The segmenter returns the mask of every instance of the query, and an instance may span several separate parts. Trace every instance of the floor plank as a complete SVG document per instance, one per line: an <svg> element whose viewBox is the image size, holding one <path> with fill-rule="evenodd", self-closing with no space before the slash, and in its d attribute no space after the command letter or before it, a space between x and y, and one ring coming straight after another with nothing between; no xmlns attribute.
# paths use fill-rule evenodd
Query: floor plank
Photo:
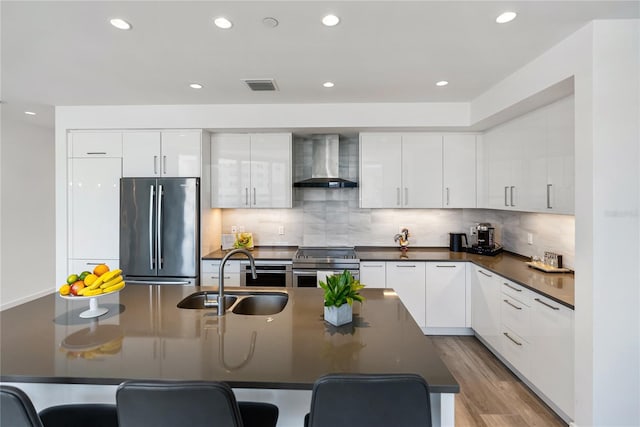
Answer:
<svg viewBox="0 0 640 427"><path fill-rule="evenodd" d="M455 398L455 412L456 426L463 427L567 427L566 423L560 418L482 344L477 338L470 336L430 336L442 359L460 385L461 391Z"/></svg>

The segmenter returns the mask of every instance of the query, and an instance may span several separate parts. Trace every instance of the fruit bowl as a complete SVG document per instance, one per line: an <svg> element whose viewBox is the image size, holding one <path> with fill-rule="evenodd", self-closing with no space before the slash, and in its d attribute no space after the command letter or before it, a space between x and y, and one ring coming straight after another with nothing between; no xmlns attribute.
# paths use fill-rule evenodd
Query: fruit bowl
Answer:
<svg viewBox="0 0 640 427"><path fill-rule="evenodd" d="M84 296L62 295L58 294L59 297L66 300L74 300L78 301L85 300L89 300L89 309L82 312L78 315L82 318L92 318L100 316L105 314L108 312L108 308L98 306L98 298L105 296L112 295L118 293L127 286L125 286L120 289L106 293L101 294L92 296Z"/></svg>

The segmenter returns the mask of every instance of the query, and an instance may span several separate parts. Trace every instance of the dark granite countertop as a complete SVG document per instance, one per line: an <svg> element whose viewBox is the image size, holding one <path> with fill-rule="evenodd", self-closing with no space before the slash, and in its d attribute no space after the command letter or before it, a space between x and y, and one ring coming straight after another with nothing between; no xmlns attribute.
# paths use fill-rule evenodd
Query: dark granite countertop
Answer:
<svg viewBox="0 0 640 427"><path fill-rule="evenodd" d="M223 380L233 387L279 389L311 389L315 380L323 374L339 372L368 373L418 373L426 379L435 393L458 393L460 387L439 357L429 338L425 337L395 293L382 289L366 289L361 293L367 298L363 305L354 304L354 323L337 328L324 322L322 289L288 288L289 300L283 312L269 316L249 316L230 313L222 317L216 316L215 309L199 310L180 309L175 306L182 298L198 290L216 290L212 287L129 285L120 292L99 297L98 304L109 309L108 313L96 319L81 319L78 314L88 308L89 300L71 301L60 298L55 293L0 312L1 381L97 384L117 384L126 379ZM246 288L228 288L229 293L246 291Z"/></svg>
<svg viewBox="0 0 640 427"><path fill-rule="evenodd" d="M507 252L494 256L487 256L458 252L451 252L447 247L411 247L405 254L396 247L355 247L360 261L464 261L471 262L494 272L526 287L574 310L574 273L545 273L529 267L524 263L530 259L511 253ZM298 247L256 247L252 252L256 259L269 260L291 260ZM227 251L217 250L202 258L208 260L221 259Z"/></svg>
<svg viewBox="0 0 640 427"><path fill-rule="evenodd" d="M357 252L361 261L468 261L524 286L533 291L541 294L567 307L574 309L574 273L547 273L531 268L525 262L531 259L512 253L504 252L495 256L488 256L459 252L452 252L447 248L437 248L433 247L427 248L410 248L407 252L403 253L397 248L390 247L386 248L374 247L357 247Z"/></svg>

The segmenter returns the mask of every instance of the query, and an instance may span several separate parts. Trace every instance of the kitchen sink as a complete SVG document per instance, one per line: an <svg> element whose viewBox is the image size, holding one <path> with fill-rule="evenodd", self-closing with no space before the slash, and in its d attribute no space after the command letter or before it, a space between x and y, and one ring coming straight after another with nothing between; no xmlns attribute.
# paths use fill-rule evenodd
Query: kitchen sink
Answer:
<svg viewBox="0 0 640 427"><path fill-rule="evenodd" d="M235 292L225 295L225 312L243 315L272 315L281 312L285 307L288 302L289 294L282 292L264 291L266 292ZM177 304L177 308L190 309L217 309L215 302L217 299L217 292L207 291L200 291L187 296Z"/></svg>
<svg viewBox="0 0 640 427"><path fill-rule="evenodd" d="M235 304L231 310L234 314L253 315L269 315L276 314L282 311L288 302L288 295L279 293L277 294L266 294L247 296L241 299Z"/></svg>

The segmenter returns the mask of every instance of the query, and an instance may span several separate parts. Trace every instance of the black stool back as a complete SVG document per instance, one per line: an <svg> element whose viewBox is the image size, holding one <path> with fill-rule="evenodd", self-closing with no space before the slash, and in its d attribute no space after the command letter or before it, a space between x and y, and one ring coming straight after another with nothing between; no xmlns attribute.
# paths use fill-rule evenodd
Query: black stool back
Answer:
<svg viewBox="0 0 640 427"><path fill-rule="evenodd" d="M18 388L6 385L0 385L0 426L5 427L42 427L41 421L30 398L24 392Z"/></svg>

